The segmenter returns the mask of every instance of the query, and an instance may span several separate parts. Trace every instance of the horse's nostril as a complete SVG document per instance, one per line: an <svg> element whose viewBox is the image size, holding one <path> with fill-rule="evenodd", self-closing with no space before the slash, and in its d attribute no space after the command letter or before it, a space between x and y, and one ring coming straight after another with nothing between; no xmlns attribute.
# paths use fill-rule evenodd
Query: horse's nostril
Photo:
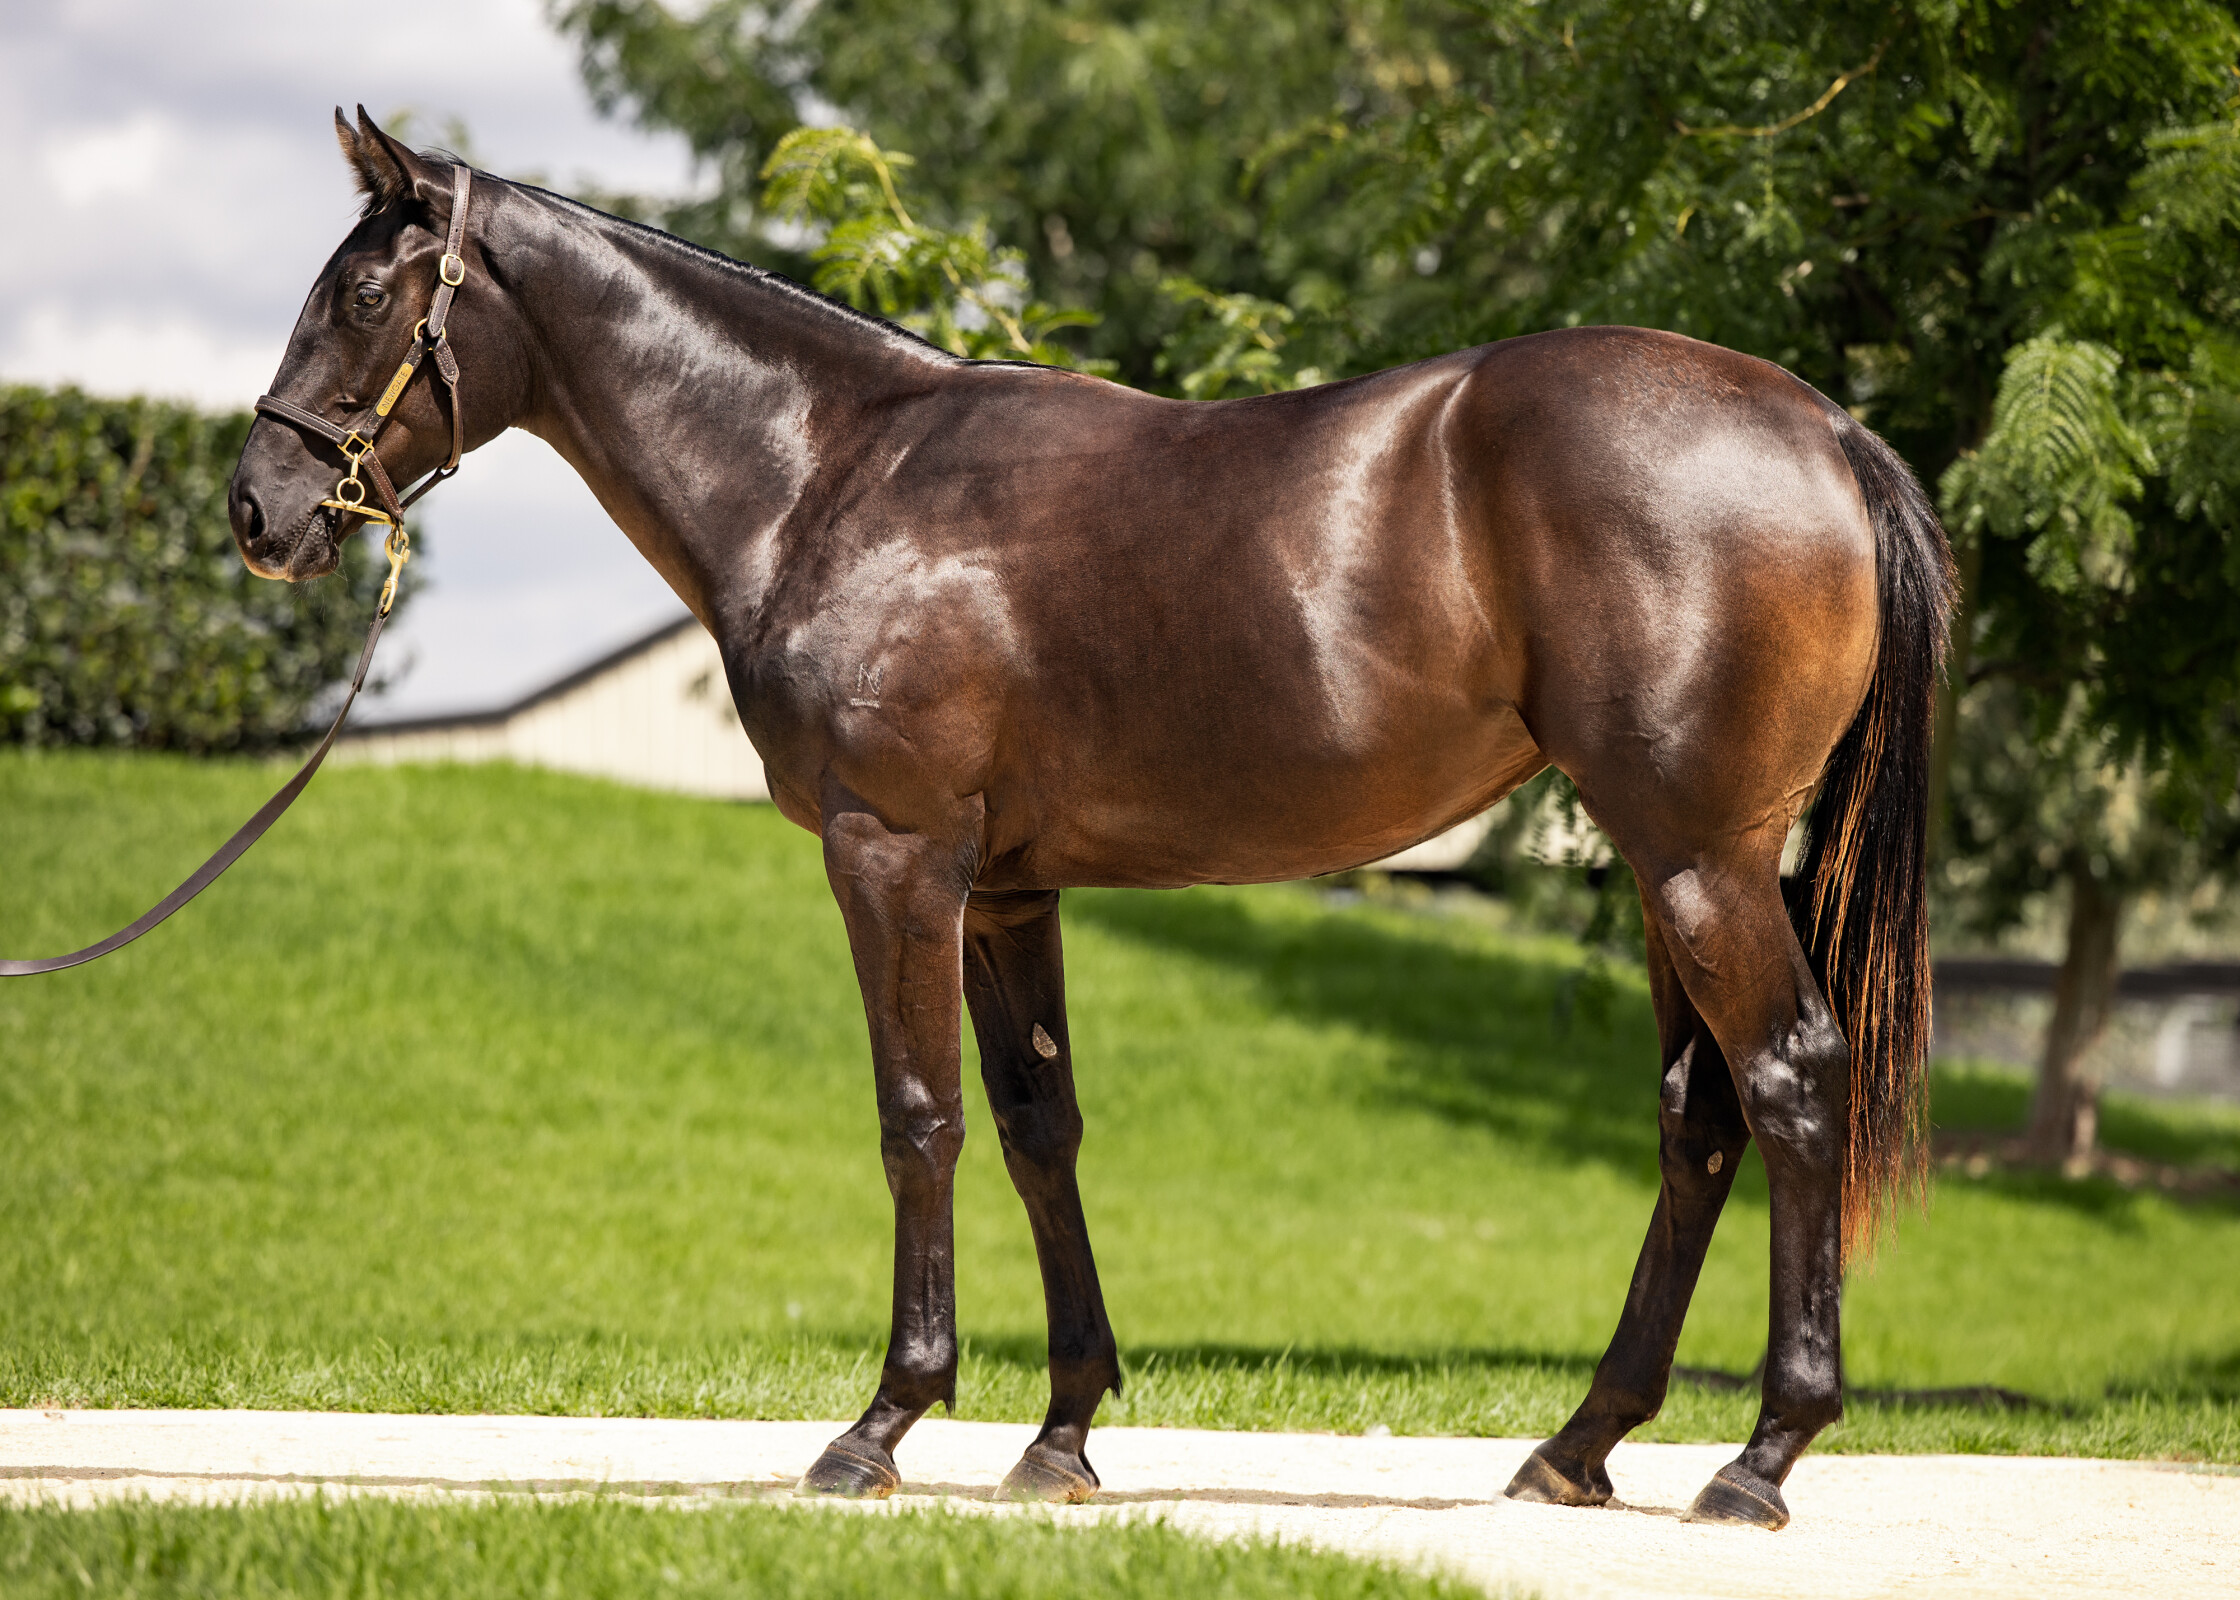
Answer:
<svg viewBox="0 0 2240 1600"><path fill-rule="evenodd" d="M253 548L262 538L266 529L266 522L260 506L253 493L236 488L233 495L232 522L244 548Z"/></svg>

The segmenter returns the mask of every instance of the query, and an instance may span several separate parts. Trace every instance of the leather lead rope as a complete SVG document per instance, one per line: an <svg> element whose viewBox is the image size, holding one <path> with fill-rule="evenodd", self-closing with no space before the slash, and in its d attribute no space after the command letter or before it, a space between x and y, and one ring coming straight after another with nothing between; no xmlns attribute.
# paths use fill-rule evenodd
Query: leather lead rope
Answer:
<svg viewBox="0 0 2240 1600"><path fill-rule="evenodd" d="M415 331L412 347L376 404L347 429L274 395L259 396L255 410L335 443L348 461L348 472L323 506L388 526L384 547L391 567L341 708L323 739L293 777L184 882L133 923L97 943L58 957L26 960L0 958L0 977L27 976L68 969L112 953L154 929L210 885L270 829L303 791L334 745L367 675L410 550L402 522L403 510L457 470L463 450L458 364L448 345L446 322L456 291L466 278L462 247L472 175L463 164L455 167L452 214L430 314ZM416 371L429 356L448 393L453 446L448 461L401 499L373 448L376 436ZM366 469L379 504L365 507L361 467Z"/></svg>
<svg viewBox="0 0 2240 1600"><path fill-rule="evenodd" d="M0 958L0 977L28 976L66 969L98 959L130 943L155 928L216 880L277 821L304 789L333 746L366 675L388 613L384 607L376 611L341 710L322 741L295 775L207 861L152 909L125 928L92 945L57 957L27 960Z"/></svg>

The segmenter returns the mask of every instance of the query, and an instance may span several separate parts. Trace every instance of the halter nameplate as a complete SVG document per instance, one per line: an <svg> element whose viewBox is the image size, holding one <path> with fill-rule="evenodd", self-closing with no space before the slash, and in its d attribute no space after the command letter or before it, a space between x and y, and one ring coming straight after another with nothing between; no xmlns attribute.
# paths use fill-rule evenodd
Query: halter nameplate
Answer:
<svg viewBox="0 0 2240 1600"><path fill-rule="evenodd" d="M374 409L376 417L385 419L409 383L417 368L417 362L409 358L400 365L383 394L376 403Z"/></svg>

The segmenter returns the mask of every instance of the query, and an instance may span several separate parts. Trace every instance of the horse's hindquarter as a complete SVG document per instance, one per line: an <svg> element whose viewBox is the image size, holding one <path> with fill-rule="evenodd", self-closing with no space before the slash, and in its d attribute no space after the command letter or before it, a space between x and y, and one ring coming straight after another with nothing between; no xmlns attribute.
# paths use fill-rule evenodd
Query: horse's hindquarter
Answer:
<svg viewBox="0 0 2240 1600"><path fill-rule="evenodd" d="M1639 865L1713 837L1760 831L1775 845L1808 799L1830 752L1862 702L1874 662L1878 620L1875 539L1857 483L1832 427L1833 407L1792 376L1767 363L1681 337L1629 329L1584 329L1498 345L1484 375L1484 503L1530 663L1522 710L1550 760L1574 777L1590 809Z"/></svg>
<svg viewBox="0 0 2240 1600"><path fill-rule="evenodd" d="M1638 501L1672 492L1573 396L1542 391L1546 362L1523 340L1302 393L1196 407L1032 369L968 369L874 485L859 479L784 633L781 675L795 687L790 730L756 730L774 772L806 796L831 778L900 820L934 796L982 798L984 887L1299 877L1376 858L1480 809L1544 764L1535 708L1572 716L1550 673L1639 653L1672 599L1638 592L1673 555L1653 519L1568 516L1580 481Z"/></svg>

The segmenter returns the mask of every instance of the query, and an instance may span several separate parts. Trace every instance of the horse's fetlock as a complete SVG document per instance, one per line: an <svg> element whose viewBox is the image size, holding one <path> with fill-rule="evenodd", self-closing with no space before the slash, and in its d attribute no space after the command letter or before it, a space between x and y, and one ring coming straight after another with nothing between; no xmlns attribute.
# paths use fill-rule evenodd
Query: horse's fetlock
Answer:
<svg viewBox="0 0 2240 1600"><path fill-rule="evenodd" d="M908 1411L921 1412L940 1401L953 1409L959 1353L953 1335L927 1333L891 1345L883 1367L880 1388L884 1398Z"/></svg>
<svg viewBox="0 0 2240 1600"><path fill-rule="evenodd" d="M1054 1353L1050 1362L1052 1394L1072 1396L1093 1396L1120 1392L1121 1374L1115 1351L1108 1345L1087 1354L1062 1356Z"/></svg>
<svg viewBox="0 0 2240 1600"><path fill-rule="evenodd" d="M1834 1343L1812 1340L1781 1362L1769 1362L1763 1395L1765 1419L1782 1432L1807 1440L1841 1419L1844 1412L1841 1360Z"/></svg>
<svg viewBox="0 0 2240 1600"><path fill-rule="evenodd" d="M1602 1432L1613 1444L1626 1433L1652 1420L1661 1412L1665 1398L1665 1385L1659 1384L1654 1391L1630 1386L1614 1387L1595 1397L1601 1414L1598 1420L1605 1424ZM1606 1444L1602 1447L1606 1453L1610 1445Z"/></svg>
<svg viewBox="0 0 2240 1600"><path fill-rule="evenodd" d="M1808 1440L1841 1420L1845 1411L1840 1388L1822 1389L1817 1387L1801 1394L1784 1396L1776 1409L1780 1428Z"/></svg>

